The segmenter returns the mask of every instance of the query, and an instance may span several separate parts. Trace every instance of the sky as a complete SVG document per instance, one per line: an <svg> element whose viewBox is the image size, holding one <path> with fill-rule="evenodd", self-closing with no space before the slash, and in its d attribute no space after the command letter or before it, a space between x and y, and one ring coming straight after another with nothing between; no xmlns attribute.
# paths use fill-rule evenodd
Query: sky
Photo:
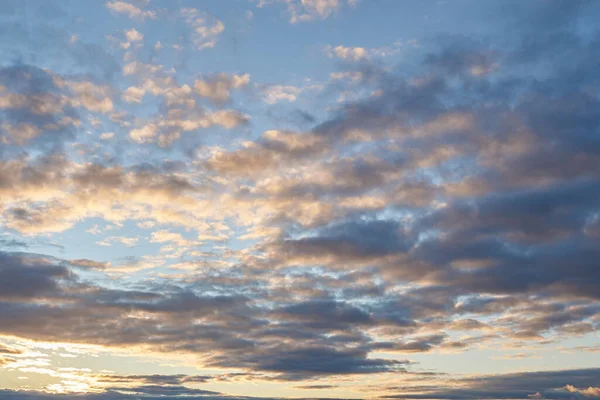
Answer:
<svg viewBox="0 0 600 400"><path fill-rule="evenodd" d="M4 0L0 2L0 400L43 400L426 399L600 399L600 2L580 0Z"/></svg>

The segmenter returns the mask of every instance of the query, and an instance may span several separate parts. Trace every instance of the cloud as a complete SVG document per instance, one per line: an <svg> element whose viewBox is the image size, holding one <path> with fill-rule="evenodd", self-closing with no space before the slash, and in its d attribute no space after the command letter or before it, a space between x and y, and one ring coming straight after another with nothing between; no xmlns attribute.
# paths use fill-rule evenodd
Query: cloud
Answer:
<svg viewBox="0 0 600 400"><path fill-rule="evenodd" d="M59 290L60 282L64 280L68 281L70 278L69 270L65 267L54 265L52 261L33 255L18 253L0 253L0 283L0 298L5 300L8 299L13 299L33 297L45 295L50 295Z"/></svg>
<svg viewBox="0 0 600 400"><path fill-rule="evenodd" d="M76 83L73 87L73 93L68 92L51 73L33 66L21 65L0 68L0 113L3 118L1 137L6 148L3 153L7 153L12 148L17 149L24 145L34 148L43 149L62 147L63 142L74 138L77 125L79 124L79 116L76 107L82 106L95 111L103 111L112 106L110 100L105 97L106 92L99 93L96 86ZM87 89L93 90L91 94Z"/></svg>
<svg viewBox="0 0 600 400"><path fill-rule="evenodd" d="M149 123L151 124L146 125L141 128L131 130L129 133L130 138L134 141L138 143L144 143L148 141L152 141L156 137L157 133L157 128L155 124Z"/></svg>
<svg viewBox="0 0 600 400"><path fill-rule="evenodd" d="M283 347L279 349L275 348L265 354L260 355L254 354L232 358L221 357L217 359L219 364L224 366L241 365L266 371L282 373L284 378L291 380L306 379L314 376L335 374L364 374L377 373L401 369L408 362L404 361L372 358L367 358L364 349L349 349L339 350L322 347L311 347L287 348Z"/></svg>
<svg viewBox="0 0 600 400"><path fill-rule="evenodd" d="M187 397L192 396L218 395L218 392L190 388L183 386L174 386L152 385L143 385L145 386L127 387L118 387L110 388L110 390L128 394L148 396L157 396L161 397L168 396L183 396Z"/></svg>
<svg viewBox="0 0 600 400"><path fill-rule="evenodd" d="M290 321L301 322L310 327L332 329L340 329L349 328L355 325L370 324L374 323L371 316L366 312L358 308L348 304L338 303L331 301L321 301L317 300L308 302L298 303L275 310L275 314L281 314L286 320Z"/></svg>
<svg viewBox="0 0 600 400"><path fill-rule="evenodd" d="M302 90L294 86L276 85L272 85L274 86L269 86L263 90L263 98L266 103L270 104L274 104L282 101L295 102L297 98L297 96Z"/></svg>
<svg viewBox="0 0 600 400"><path fill-rule="evenodd" d="M310 21L317 19L325 19L330 16L333 12L339 9L342 5L346 3L351 6L355 5L358 1L354 0L349 0L345 3L344 0L256 0L258 8L273 4L281 3L286 5L287 11L290 15L289 23L296 23Z"/></svg>
<svg viewBox="0 0 600 400"><path fill-rule="evenodd" d="M97 393L78 398L222 398L199 384L239 380L252 383L306 381L305 389L332 389L360 381L348 391L364 389L364 374L377 383L378 393L405 398L594 398L599 386L596 369L513 373L490 376L448 376L427 370L400 356L468 351L487 346L519 356L529 346L539 355L569 339L586 340L600 328L597 199L600 195L597 32L579 30L576 20L593 5L557 1L544 10L525 3L519 25L507 30L501 44L492 36L474 40L458 36L433 37L413 54L410 67L385 65L388 48L331 47L328 54L343 60L316 97L308 86L251 83L249 74L216 73L196 76L188 58L175 65L167 54L164 65L129 49L116 75L102 54L90 61L85 55L95 50L64 38L82 62L59 71L18 63L0 68L0 220L3 230L0 258L0 334L12 339L94 345L110 350L184 358L212 373L208 376L112 375L103 371ZM213 47L225 26L216 18L192 8L171 19L185 22L197 49ZM284 1L295 21L326 18L349 2ZM141 19L154 17L144 3L111 2L106 5L114 12ZM286 116L271 119L280 107L267 107L261 103L300 102L298 130L292 130ZM32 365L59 389L76 388L79 381L61 382L51 365ZM81 235L83 240L94 239L90 249L51 248L52 242ZM20 349L7 342L0 347L0 364L6 366L21 358ZM52 394L5 391L5 398L53 398ZM349 91L356 97L337 105L333 99ZM126 39L141 42L142 34L130 29ZM536 17L553 21L541 29ZM581 346L573 351L595 351L594 346ZM401 379L394 388L379 383Z"/></svg>
<svg viewBox="0 0 600 400"><path fill-rule="evenodd" d="M113 103L111 99L111 91L109 87L96 85L90 82L75 82L71 81L66 83L75 96L71 101L74 106L82 106L91 111L106 113L113 110Z"/></svg>
<svg viewBox="0 0 600 400"><path fill-rule="evenodd" d="M377 344L377 348L406 353L417 353L429 351L443 343L447 337L445 334L435 334L427 336L415 338L402 343L383 343Z"/></svg>
<svg viewBox="0 0 600 400"><path fill-rule="evenodd" d="M96 243L103 246L111 246L113 241L114 242L118 242L128 247L130 247L135 246L138 242L139 238L121 237L117 236L113 236L105 239L99 242Z"/></svg>
<svg viewBox="0 0 600 400"><path fill-rule="evenodd" d="M326 47L326 51L330 56L334 56L341 59L351 61L357 61L362 60L367 58L367 49L360 47L353 47L337 46L335 47Z"/></svg>
<svg viewBox="0 0 600 400"><path fill-rule="evenodd" d="M366 260L404 252L410 248L411 239L404 236L401 226L394 221L372 220L350 221L332 225L318 230L315 235L296 239L286 239L273 251L273 255L281 257L293 262L299 258L307 258L317 261L320 257L326 260L329 257Z"/></svg>
<svg viewBox="0 0 600 400"><path fill-rule="evenodd" d="M181 15L192 30L192 40L197 49L201 50L214 47L219 37L225 29L225 26L222 21L215 17L210 15L206 12L202 12L194 8L183 8L180 12Z"/></svg>
<svg viewBox="0 0 600 400"><path fill-rule="evenodd" d="M324 140L315 135L274 130L270 130L263 133L261 140L249 144L245 147L238 150L227 152L219 150L211 154L207 161L208 167L222 174L244 175L265 172L284 163L293 161L299 158L308 157L323 150Z"/></svg>
<svg viewBox="0 0 600 400"><path fill-rule="evenodd" d="M130 87L124 91L122 95L123 100L124 100L129 103L140 103L145 93L145 90L135 87Z"/></svg>
<svg viewBox="0 0 600 400"><path fill-rule="evenodd" d="M158 142L161 147L167 147L180 138L183 132L194 131L201 129L206 129L215 126L220 126L226 129L232 129L248 123L249 115L243 115L233 110L220 110L213 112L209 112L201 108L195 110L186 112L182 110L175 110L169 115L167 119L160 119L129 131L129 136L133 142L141 144Z"/></svg>
<svg viewBox="0 0 600 400"><path fill-rule="evenodd" d="M99 140L109 140L115 137L115 136L114 132L106 132L101 134L100 134L99 138L101 139Z"/></svg>
<svg viewBox="0 0 600 400"><path fill-rule="evenodd" d="M106 7L112 12L118 14L126 14L130 18L135 19L139 19L143 20L147 18L151 19L155 19L157 15L155 11L148 10L144 10L129 2L123 1L116 1L112 0L106 2ZM145 2L146 4L149 2Z"/></svg>
<svg viewBox="0 0 600 400"><path fill-rule="evenodd" d="M380 58L389 57L397 54L401 51L403 47L409 45L413 47L417 44L415 41L410 41L406 42L398 41L391 45L377 48L355 47L345 46L341 45L335 46L328 45L323 48L323 52L329 57L338 59L348 63L365 62L371 61L376 58Z"/></svg>
<svg viewBox="0 0 600 400"><path fill-rule="evenodd" d="M301 385L299 386L295 386L296 388L303 389L311 390L320 389L330 389L338 387L335 385Z"/></svg>
<svg viewBox="0 0 600 400"><path fill-rule="evenodd" d="M10 355L21 354L23 353L23 350L16 348L12 348L7 346L1 345L0 346L0 354L6 355L6 354Z"/></svg>
<svg viewBox="0 0 600 400"><path fill-rule="evenodd" d="M124 32L128 41L133 42L138 42L143 40L144 36L144 35L139 32L133 28Z"/></svg>
<svg viewBox="0 0 600 400"><path fill-rule="evenodd" d="M563 399L572 398L573 395L580 394L580 398L594 398L598 397L592 386L597 380L596 376L599 371L598 369L581 369L579 370L569 370L504 374L483 376L471 378L464 378L459 381L461 388L444 387L440 388L432 387L418 388L421 393L401 393L396 395L383 397L390 398L423 399L429 398L454 399L482 398L487 399L520 399L537 397L551 399ZM585 393L577 389L578 386L589 387Z"/></svg>
<svg viewBox="0 0 600 400"><path fill-rule="evenodd" d="M596 398L600 398L600 388L598 387L590 387L586 389L579 389L571 385L566 385L565 388L568 392L581 394L585 397Z"/></svg>
<svg viewBox="0 0 600 400"><path fill-rule="evenodd" d="M171 242L176 244L179 246L187 246L192 244L192 242L183 238L180 234L174 233L164 230L160 230L152 232L151 239L152 242L163 243L167 243Z"/></svg>
<svg viewBox="0 0 600 400"><path fill-rule="evenodd" d="M267 398L223 395L195 389L180 389L179 393L175 390L170 391L166 390L161 392L157 387L155 392L153 387L145 388L141 387L138 391L134 390L124 393L116 391L98 394L51 394L46 392L29 390L31 391L21 390L17 391L9 390L0 390L0 399L31 400L55 400L59 399L78 400L128 400L137 399L142 395L153 400L160 399L171 400L183 398L193 400L220 400L224 399L239 400L267 400Z"/></svg>
<svg viewBox="0 0 600 400"><path fill-rule="evenodd" d="M234 74L230 75L222 73L201 79L195 80L194 87L195 92L201 97L206 98L217 104L224 103L230 99L230 91L234 89L240 89L245 87L248 85L250 78L250 74L238 75Z"/></svg>

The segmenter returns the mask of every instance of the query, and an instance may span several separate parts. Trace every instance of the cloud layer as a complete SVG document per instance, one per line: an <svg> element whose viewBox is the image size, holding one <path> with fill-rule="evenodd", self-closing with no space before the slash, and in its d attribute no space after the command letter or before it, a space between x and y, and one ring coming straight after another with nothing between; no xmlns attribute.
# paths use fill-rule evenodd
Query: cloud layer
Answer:
<svg viewBox="0 0 600 400"><path fill-rule="evenodd" d="M282 397L294 396L468 399L600 398L600 373L584 355L594 351L600 324L600 85L597 24L591 23L600 13L597 3L584 1L510 2L511 8L495 2L485 7L495 13L489 29L470 34L435 35L374 46L335 43L310 47L332 69L316 77L282 79L282 73L266 64L285 61L252 55L267 72L238 70L245 51L236 35L277 5L273 20L293 32L330 23L357 8L373 11L368 1L267 0L247 3L256 12L232 18L226 13L145 1L107 1L99 11L111 23L99 38L90 39L99 24L76 36L65 15L78 12L58 5L36 10L11 2L1 15L15 42L0 44L8 50L30 41L35 57L21 52L16 59L3 58L0 69L0 381L7 380L0 399L53 399L64 392L74 399L228 398L228 388L286 388ZM504 365L501 373L476 375L439 367L444 356L461 360L474 353ZM98 366L125 353L169 359L151 367L137 363L133 374ZM183 359L200 373L165 373ZM78 359L95 355L99 361L61 366L56 357ZM511 360L544 359L533 369L519 368ZM556 356L569 361L563 369L542 364ZM65 344L88 349L77 353L51 351ZM235 50L214 56L221 46Z"/></svg>

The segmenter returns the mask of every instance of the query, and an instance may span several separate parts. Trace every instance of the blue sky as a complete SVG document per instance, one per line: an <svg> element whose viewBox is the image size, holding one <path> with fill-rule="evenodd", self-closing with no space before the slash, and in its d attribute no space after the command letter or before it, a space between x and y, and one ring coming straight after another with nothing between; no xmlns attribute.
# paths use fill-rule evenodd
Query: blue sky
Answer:
<svg viewBox="0 0 600 400"><path fill-rule="evenodd" d="M187 1L145 0L70 1L14 0L0 3L0 399L205 399L244 398L571 399L600 398L599 339L600 142L599 5L594 1L217 0Z"/></svg>

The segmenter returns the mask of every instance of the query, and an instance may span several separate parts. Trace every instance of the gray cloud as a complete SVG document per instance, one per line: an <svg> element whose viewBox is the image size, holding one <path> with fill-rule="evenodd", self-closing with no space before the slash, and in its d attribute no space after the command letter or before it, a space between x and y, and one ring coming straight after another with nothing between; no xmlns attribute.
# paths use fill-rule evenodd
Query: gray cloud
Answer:
<svg viewBox="0 0 600 400"><path fill-rule="evenodd" d="M518 373L483 376L474 378L465 378L458 381L465 388L437 387L433 386L416 388L420 393L403 393L392 396L384 396L388 398L423 399L435 398L440 399L470 399L474 398L491 399L523 399L532 398L536 393L540 393L544 398L553 399L579 399L587 397L570 391L564 388L568 385L578 388L599 387L598 374L600 370L596 369L581 369L579 370L570 370ZM592 395L586 398L597 398L599 397Z"/></svg>

